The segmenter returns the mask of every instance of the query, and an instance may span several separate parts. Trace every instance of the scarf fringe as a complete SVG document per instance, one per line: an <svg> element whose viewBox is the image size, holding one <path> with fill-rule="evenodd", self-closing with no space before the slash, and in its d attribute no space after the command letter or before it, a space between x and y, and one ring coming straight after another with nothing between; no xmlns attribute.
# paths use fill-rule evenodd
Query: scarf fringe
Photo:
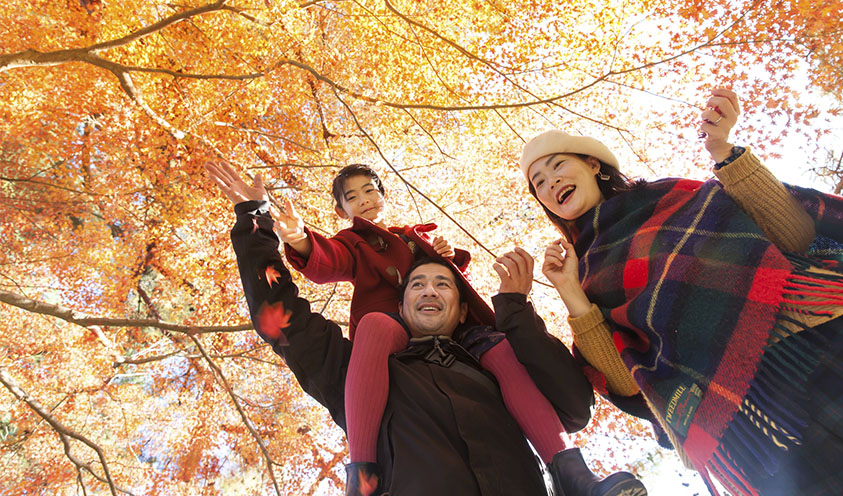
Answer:
<svg viewBox="0 0 843 496"><path fill-rule="evenodd" d="M827 340L812 328L780 312L772 329L756 373L742 402L724 434L712 458L704 465L729 491L742 496L758 496L752 480L760 481L778 473L785 456L790 450L800 445L809 414L802 406L807 398L806 387L810 376L820 362ZM825 274L809 271L813 267L823 267L822 261L800 255L786 254L794 268L784 289L783 302L779 309L802 314L824 316L832 313L811 308L817 306L843 304L843 274ZM806 296L823 300L805 301L793 298ZM789 329L784 323L797 327L799 332Z"/></svg>

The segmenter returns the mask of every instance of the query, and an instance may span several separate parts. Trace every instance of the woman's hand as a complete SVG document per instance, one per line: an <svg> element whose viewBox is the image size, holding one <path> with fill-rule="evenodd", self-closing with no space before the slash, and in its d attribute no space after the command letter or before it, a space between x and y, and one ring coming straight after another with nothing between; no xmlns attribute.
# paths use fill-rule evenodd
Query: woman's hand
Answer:
<svg viewBox="0 0 843 496"><path fill-rule="evenodd" d="M578 260L573 245L564 239L557 239L546 248L544 261L542 267L542 272L554 286L568 309L570 317L578 317L588 312L591 308L591 304L580 284L578 270Z"/></svg>
<svg viewBox="0 0 843 496"><path fill-rule="evenodd" d="M701 113L702 123L700 127L701 135L705 134L705 148L710 154L715 163L723 161L731 155L732 144L728 141L730 132L736 123L740 112L740 105L736 93L727 89L719 88L713 90L711 96L707 102L705 110Z"/></svg>
<svg viewBox="0 0 843 496"><path fill-rule="evenodd" d="M250 186L244 182L238 173L228 164L224 162L218 163L206 163L204 167L209 174L212 180L230 200L235 205L242 202L267 200L268 196L264 187L261 175L257 174L254 180L254 185Z"/></svg>
<svg viewBox="0 0 843 496"><path fill-rule="evenodd" d="M517 247L515 249L497 258L493 266L494 270L499 274L500 282L499 293L518 293L526 296L530 293L532 286L534 260L526 251L521 248Z"/></svg>
<svg viewBox="0 0 843 496"><path fill-rule="evenodd" d="M455 252L447 240L439 236L433 238L432 246L437 254L442 257L451 260L453 260L455 256Z"/></svg>
<svg viewBox="0 0 843 496"><path fill-rule="evenodd" d="M567 288L580 285L578 271L578 260L574 250L573 245L564 239L558 239L550 244L545 251L545 256L541 271L556 288Z"/></svg>

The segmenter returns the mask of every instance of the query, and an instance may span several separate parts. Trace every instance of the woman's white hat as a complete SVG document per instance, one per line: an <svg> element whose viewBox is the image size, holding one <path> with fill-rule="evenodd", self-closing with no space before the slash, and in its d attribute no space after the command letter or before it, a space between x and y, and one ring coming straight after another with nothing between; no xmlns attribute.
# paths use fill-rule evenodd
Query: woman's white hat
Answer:
<svg viewBox="0 0 843 496"><path fill-rule="evenodd" d="M593 138L584 136L573 136L561 130L553 129L544 132L532 139L523 146L520 162L520 168L529 182L529 167L537 160L543 157L559 153L588 155L596 158L600 161L619 169L619 165L616 157L603 143Z"/></svg>

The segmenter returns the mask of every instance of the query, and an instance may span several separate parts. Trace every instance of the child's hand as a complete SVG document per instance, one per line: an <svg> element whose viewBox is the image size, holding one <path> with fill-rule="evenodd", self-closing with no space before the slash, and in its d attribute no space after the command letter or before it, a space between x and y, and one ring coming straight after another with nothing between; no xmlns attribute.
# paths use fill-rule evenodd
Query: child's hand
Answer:
<svg viewBox="0 0 843 496"><path fill-rule="evenodd" d="M433 240L432 245L436 253L440 256L447 259L452 260L455 256L455 251L445 239L437 235Z"/></svg>
<svg viewBox="0 0 843 496"><path fill-rule="evenodd" d="M580 285L578 271L578 260L573 245L564 239L558 239L550 244L546 249L544 261L542 267L542 272L554 286L559 290L568 289Z"/></svg>
<svg viewBox="0 0 843 496"><path fill-rule="evenodd" d="M497 259L493 266L494 270L499 274L500 282L499 293L516 293L528 295L532 286L534 259L522 248L516 247L513 251L506 253Z"/></svg>
<svg viewBox="0 0 843 496"><path fill-rule="evenodd" d="M224 162L218 163L206 163L204 167L209 174L212 180L231 201L235 205L242 202L269 199L263 184L261 174L256 174L254 181L254 186L250 187L230 165Z"/></svg>
<svg viewBox="0 0 843 496"><path fill-rule="evenodd" d="M275 222L275 227L282 242L289 244L294 250L304 257L308 257L312 249L311 243L304 230L304 223L302 218L296 211L292 203L289 199L285 199L284 210L279 215L279 221Z"/></svg>

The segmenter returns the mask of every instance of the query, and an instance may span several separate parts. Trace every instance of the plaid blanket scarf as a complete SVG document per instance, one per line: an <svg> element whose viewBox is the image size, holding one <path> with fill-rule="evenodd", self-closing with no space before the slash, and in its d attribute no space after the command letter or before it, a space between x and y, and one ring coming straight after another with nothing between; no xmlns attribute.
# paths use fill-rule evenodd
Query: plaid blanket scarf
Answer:
<svg viewBox="0 0 843 496"><path fill-rule="evenodd" d="M808 368L817 363L821 349L798 349L765 353L771 344L793 332L776 328L781 306L799 308L798 295L819 285L806 272L810 265L840 268L843 231L843 199L802 188L790 189L817 221L818 240L824 240L824 263L808 257L786 256L770 243L759 227L728 196L717 181L701 182L683 179L666 179L642 185L606 201L576 221L578 234L575 246L580 259L580 278L587 294L611 324L616 346L650 406L672 432L687 457L712 487L708 476L712 473L736 494L756 494L751 481L755 472L775 473L780 453L798 443L805 416L794 399L805 393ZM830 301L842 302L843 283L838 279L821 283L842 288L829 294ZM798 311L812 312L810 307Z"/></svg>

